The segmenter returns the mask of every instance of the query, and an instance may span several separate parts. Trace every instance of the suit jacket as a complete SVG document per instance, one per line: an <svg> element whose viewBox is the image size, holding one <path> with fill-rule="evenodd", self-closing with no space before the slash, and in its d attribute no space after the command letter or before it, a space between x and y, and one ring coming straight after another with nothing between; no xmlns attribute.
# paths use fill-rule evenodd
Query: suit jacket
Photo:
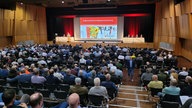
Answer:
<svg viewBox="0 0 192 108"><path fill-rule="evenodd" d="M130 69L136 68L135 67L135 60L132 60L132 67L130 67L130 60L127 60L126 65L127 63L127 68Z"/></svg>
<svg viewBox="0 0 192 108"><path fill-rule="evenodd" d="M69 93L69 94L76 93L80 95L84 95L88 94L88 90L87 87L84 87L80 85L72 85L74 86L70 86Z"/></svg>

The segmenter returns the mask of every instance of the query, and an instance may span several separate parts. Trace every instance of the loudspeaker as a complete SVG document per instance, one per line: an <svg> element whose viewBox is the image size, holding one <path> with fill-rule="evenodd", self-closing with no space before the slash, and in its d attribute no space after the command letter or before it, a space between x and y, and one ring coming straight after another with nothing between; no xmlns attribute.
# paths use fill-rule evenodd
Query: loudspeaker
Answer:
<svg viewBox="0 0 192 108"><path fill-rule="evenodd" d="M83 3L88 3L88 0L83 0Z"/></svg>

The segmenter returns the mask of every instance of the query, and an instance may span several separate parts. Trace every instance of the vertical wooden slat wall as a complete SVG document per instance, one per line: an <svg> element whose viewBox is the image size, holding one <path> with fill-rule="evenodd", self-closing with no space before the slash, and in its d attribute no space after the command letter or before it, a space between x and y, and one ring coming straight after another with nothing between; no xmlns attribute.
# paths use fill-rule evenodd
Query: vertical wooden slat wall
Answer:
<svg viewBox="0 0 192 108"><path fill-rule="evenodd" d="M22 4L24 5L18 4L16 4L16 10L14 10L0 9L0 40L1 42L0 47L8 46L9 45L16 44L19 42L30 40L32 40L36 43L46 43L47 39L46 16L45 8L43 7L32 5L28 5Z"/></svg>
<svg viewBox="0 0 192 108"><path fill-rule="evenodd" d="M13 10L10 10L0 9L0 43L1 41L0 47L1 47L5 46L10 45L12 44L12 40L14 33L14 14L15 14Z"/></svg>
<svg viewBox="0 0 192 108"><path fill-rule="evenodd" d="M33 5L24 5L16 4L15 21L16 22L15 25L15 42L17 43L21 41L29 40L33 40L36 43L46 43L47 39L46 22L46 14L45 9L46 8Z"/></svg>
<svg viewBox="0 0 192 108"><path fill-rule="evenodd" d="M170 44L173 45L173 48L176 55L181 55L188 58L188 59L192 61L192 18L192 0L185 0L185 1L178 4L174 4L174 0L161 0L161 1L156 3L155 23L154 32L154 43L156 48L160 48L159 47L160 42L165 42Z"/></svg>

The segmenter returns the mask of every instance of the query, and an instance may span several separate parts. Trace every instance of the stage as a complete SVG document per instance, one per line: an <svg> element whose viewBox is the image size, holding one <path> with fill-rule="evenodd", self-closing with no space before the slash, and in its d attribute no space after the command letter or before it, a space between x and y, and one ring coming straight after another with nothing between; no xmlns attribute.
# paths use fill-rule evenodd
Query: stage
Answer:
<svg viewBox="0 0 192 108"><path fill-rule="evenodd" d="M145 43L145 39L142 37L125 37L119 40L101 40L103 41L99 40L78 40L73 37L69 37L68 35L68 37L60 36L58 37L56 37L56 41L57 43L62 42L86 42L89 43L89 42L93 43L91 42L96 43L123 43L121 42L126 43Z"/></svg>
<svg viewBox="0 0 192 108"><path fill-rule="evenodd" d="M146 43L144 40L144 38L129 38L131 37L127 38L129 37L124 38L121 40L106 40L100 41L96 40L98 41L94 40L95 41L91 40L78 40L78 41L73 38L75 37L56 37L56 44L66 44L74 46L77 44L81 44L84 48L88 48L91 47L96 44L102 44L100 45L105 46L109 44L112 45L117 45L121 47L139 48L151 48L155 47L153 45L153 43ZM52 44L52 42L50 41L47 43Z"/></svg>

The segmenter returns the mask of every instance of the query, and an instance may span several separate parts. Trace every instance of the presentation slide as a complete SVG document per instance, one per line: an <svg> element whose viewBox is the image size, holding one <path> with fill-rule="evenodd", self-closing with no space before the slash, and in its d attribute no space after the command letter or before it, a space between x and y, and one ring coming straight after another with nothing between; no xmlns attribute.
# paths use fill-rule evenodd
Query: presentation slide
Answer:
<svg viewBox="0 0 192 108"><path fill-rule="evenodd" d="M102 39L117 39L117 23L118 18L116 17L80 17L80 38L83 39L97 40L97 39L101 40Z"/></svg>

